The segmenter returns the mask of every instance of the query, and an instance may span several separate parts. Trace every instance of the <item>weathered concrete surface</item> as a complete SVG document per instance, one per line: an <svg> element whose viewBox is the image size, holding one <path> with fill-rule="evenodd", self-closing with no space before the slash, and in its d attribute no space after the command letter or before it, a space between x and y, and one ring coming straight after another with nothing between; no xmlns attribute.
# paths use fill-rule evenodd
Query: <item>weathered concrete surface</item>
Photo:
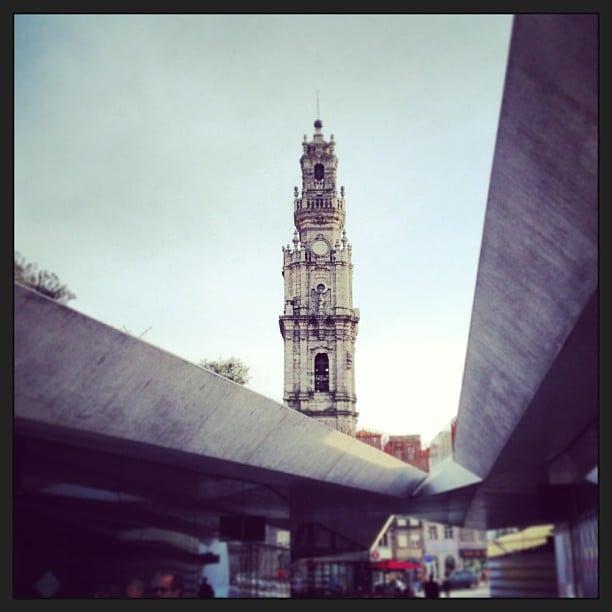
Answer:
<svg viewBox="0 0 612 612"><path fill-rule="evenodd" d="M109 479L113 479L114 459L124 456L192 471L202 479L221 476L252 482L281 492L277 497L265 494L265 515L289 518L293 495L299 496L301 514L318 507L317 490L328 484L327 497L320 507L343 503L345 495L353 501L356 490L379 501L370 518L364 515L337 525L356 539L359 533L366 547L372 542L368 539L386 518L385 504L407 497L425 476L423 472L361 442L329 428L244 387L20 286L15 284L14 432L44 440L64 441L72 447L95 448L115 454L101 470L110 465ZM244 512L243 501L237 500L234 512ZM201 492L195 496L204 504L208 498ZM64 465L62 478L71 478ZM303 491L310 491L305 500Z"/></svg>
<svg viewBox="0 0 612 612"><path fill-rule="evenodd" d="M541 509L537 489L560 479L582 482L585 473L597 464L597 353L598 225L597 158L598 48L597 15L519 15L515 18L488 199L456 433L454 460L485 480L470 512L474 525L486 523L489 527L533 519ZM572 447L571 456L562 475L559 460Z"/></svg>

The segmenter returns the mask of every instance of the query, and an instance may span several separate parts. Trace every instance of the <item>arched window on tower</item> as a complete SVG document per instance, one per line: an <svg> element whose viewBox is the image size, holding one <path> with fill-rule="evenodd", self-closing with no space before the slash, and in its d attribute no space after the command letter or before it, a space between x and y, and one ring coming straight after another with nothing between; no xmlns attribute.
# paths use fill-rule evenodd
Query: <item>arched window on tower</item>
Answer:
<svg viewBox="0 0 612 612"><path fill-rule="evenodd" d="M314 179L318 181L323 180L324 176L324 168L323 164L319 163L317 163L314 167Z"/></svg>
<svg viewBox="0 0 612 612"><path fill-rule="evenodd" d="M327 354L320 353L315 356L315 391L329 391L329 362Z"/></svg>

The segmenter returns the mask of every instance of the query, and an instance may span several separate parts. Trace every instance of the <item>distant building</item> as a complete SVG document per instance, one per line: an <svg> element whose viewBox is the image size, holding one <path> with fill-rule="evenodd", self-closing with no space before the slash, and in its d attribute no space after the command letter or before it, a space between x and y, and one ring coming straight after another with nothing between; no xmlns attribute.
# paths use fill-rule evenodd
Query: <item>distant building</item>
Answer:
<svg viewBox="0 0 612 612"><path fill-rule="evenodd" d="M429 453L428 449L422 449L421 444L421 435L391 435L384 446L384 452L394 456L403 461L412 465L425 472L429 472Z"/></svg>
<svg viewBox="0 0 612 612"><path fill-rule="evenodd" d="M423 521L424 557L427 574L433 573L435 578L439 580L443 579L447 571L452 571L456 569L472 569L479 577L486 568L487 554L487 536L486 531L460 527L432 522Z"/></svg>
<svg viewBox="0 0 612 612"><path fill-rule="evenodd" d="M487 553L488 543L486 530L480 530L458 527L458 552L460 565L462 569L472 569L479 577L486 569L488 556Z"/></svg>
<svg viewBox="0 0 612 612"><path fill-rule="evenodd" d="M383 434L379 432L375 432L370 430L357 430L356 434L356 438L361 441L380 450L383 450Z"/></svg>
<svg viewBox="0 0 612 612"><path fill-rule="evenodd" d="M449 425L440 431L432 440L429 447L429 468L431 470L443 461L452 455L453 449L453 442L455 433L456 417L449 423Z"/></svg>
<svg viewBox="0 0 612 612"><path fill-rule="evenodd" d="M393 558L397 560L406 561L423 562L424 546L422 526L423 522L419 519L403 515L396 515L392 524L392 542Z"/></svg>

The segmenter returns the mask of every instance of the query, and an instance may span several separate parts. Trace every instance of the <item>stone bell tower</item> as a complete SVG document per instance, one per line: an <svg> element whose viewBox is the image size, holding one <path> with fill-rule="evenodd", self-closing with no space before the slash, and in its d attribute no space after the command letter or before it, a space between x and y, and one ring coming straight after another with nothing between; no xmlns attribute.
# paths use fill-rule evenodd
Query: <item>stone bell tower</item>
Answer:
<svg viewBox="0 0 612 612"><path fill-rule="evenodd" d="M314 123L315 132L311 141L304 137L301 159L302 189L294 188L294 219L295 229L291 246L283 247L284 312L279 319L280 330L284 341L284 404L350 436L355 436L357 421L354 366L355 343L358 330L359 312L352 304L352 278L351 247L346 236L344 186L338 195L336 175L338 160L334 152L335 144L333 134L327 142L322 133L322 123L318 118Z"/></svg>

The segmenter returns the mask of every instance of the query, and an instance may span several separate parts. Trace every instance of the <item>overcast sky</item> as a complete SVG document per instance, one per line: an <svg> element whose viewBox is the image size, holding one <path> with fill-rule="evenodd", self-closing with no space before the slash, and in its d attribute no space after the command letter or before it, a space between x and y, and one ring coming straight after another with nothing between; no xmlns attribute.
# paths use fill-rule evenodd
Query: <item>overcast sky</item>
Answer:
<svg viewBox="0 0 612 612"><path fill-rule="evenodd" d="M324 137L335 135L339 185L345 185L347 235L353 247L353 301L361 316L355 354L358 428L372 428L391 434L421 434L424 445L451 421L458 408L488 188L512 23L511 15L15 15L15 248L28 260L55 273L77 296L68 306L190 361L237 356L251 368L248 387L282 403L284 347L277 320L283 311L282 248L293 236L293 186L301 186L299 159L304 134L312 138L317 111L317 90Z"/></svg>

